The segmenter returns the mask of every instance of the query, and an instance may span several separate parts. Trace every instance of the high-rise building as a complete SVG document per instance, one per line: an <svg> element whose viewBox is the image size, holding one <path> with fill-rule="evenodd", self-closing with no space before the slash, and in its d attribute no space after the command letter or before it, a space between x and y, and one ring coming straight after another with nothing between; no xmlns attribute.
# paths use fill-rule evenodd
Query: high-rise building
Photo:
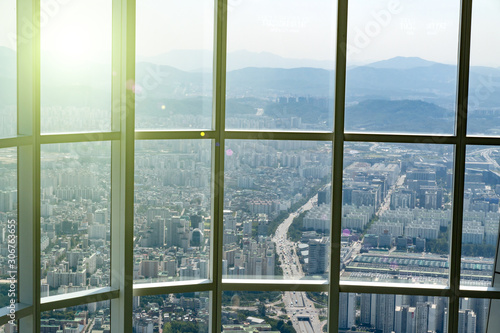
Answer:
<svg viewBox="0 0 500 333"><path fill-rule="evenodd" d="M371 319L371 309L372 305L371 304L372 294L371 294L364 293L360 295L360 321L362 325L370 325L372 320Z"/></svg>
<svg viewBox="0 0 500 333"><path fill-rule="evenodd" d="M375 328L383 333L390 333L394 330L394 326L396 306L395 303L396 299L396 295L373 295L372 300L376 305Z"/></svg>
<svg viewBox="0 0 500 333"><path fill-rule="evenodd" d="M395 316L394 333L415 333L417 325L417 321L416 308L406 305L401 306L396 306L395 312Z"/></svg>
<svg viewBox="0 0 500 333"><path fill-rule="evenodd" d="M322 238L320 239L313 239L309 241L309 248L308 263L307 270L309 274L323 274L326 270L327 266L328 250L328 238Z"/></svg>
<svg viewBox="0 0 500 333"><path fill-rule="evenodd" d="M157 278L158 276L159 266L157 261L153 260L142 260L141 265L140 274L146 278Z"/></svg>
<svg viewBox="0 0 500 333"><path fill-rule="evenodd" d="M476 333L476 315L473 310L460 310L459 312L458 325L458 333Z"/></svg>
<svg viewBox="0 0 500 333"><path fill-rule="evenodd" d="M355 324L356 299L356 295L353 293L340 293L339 312L339 328L343 328L347 329L353 327Z"/></svg>

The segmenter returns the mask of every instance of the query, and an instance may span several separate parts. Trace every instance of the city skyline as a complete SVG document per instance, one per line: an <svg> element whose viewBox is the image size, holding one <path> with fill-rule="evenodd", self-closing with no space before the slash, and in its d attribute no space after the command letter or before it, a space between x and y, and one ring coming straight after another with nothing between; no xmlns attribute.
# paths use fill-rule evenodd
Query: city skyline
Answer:
<svg viewBox="0 0 500 333"><path fill-rule="evenodd" d="M446 232L451 224L451 187L453 154L449 146L401 144L351 143L346 145L346 159L344 172L342 225L333 224L342 228L341 279L345 281L448 285L450 243ZM226 176L222 273L224 279L327 279L331 220L330 195L331 146L323 142L256 141L229 140L226 145ZM186 281L210 278L209 272L212 230L210 188L210 140L139 142L136 153L136 182L134 266L134 283ZM46 145L43 150L42 165L42 297L109 285L109 264L110 220L108 184L109 148L99 143ZM485 252L496 243L498 232L500 179L495 175L500 157L496 148L472 147L468 152L466 164L463 246L462 270L464 286L487 286L491 284L494 252ZM351 294L340 317L341 328L360 327L397 327L406 313L415 314L423 311L433 318L442 318L438 323L428 318L424 327L442 327L436 332L443 332L447 307L432 299L410 300L407 295L394 300L392 320L386 323L350 308L364 295ZM286 292L278 295L279 301L265 302L267 316L249 315L257 321L288 316L291 327L300 330L307 326L317 333L327 323L318 297L304 292ZM14 208L15 202L8 192L0 192L0 210L7 212ZM485 321L486 314L471 306L463 305L460 314ZM137 325L160 325L152 317L142 315ZM224 312L239 312L237 308L225 305ZM231 319L224 327L244 324ZM480 328L468 332L484 333L484 322ZM420 325L423 318L405 325ZM1 160L9 167L10 159L6 156ZM378 299L371 308L380 308ZM168 301L159 308L170 308Z"/></svg>
<svg viewBox="0 0 500 333"><path fill-rule="evenodd" d="M495 1L369 0L341 1L340 20L347 23L347 60L338 58L345 71L333 68L337 48L337 2L322 0L188 0L179 2L159 0L127 1L41 0L39 21L28 4L7 0L0 3L0 48L0 307L0 333L113 333L240 332L321 333L328 332L415 333L492 333L500 324L496 299L500 218L500 68L496 55L500 42L491 29L500 7ZM15 55L16 38L23 53L32 36L40 37L40 50ZM227 5L227 12L215 19L214 4ZM458 35L460 29L468 30L472 19L472 34ZM214 23L228 35L214 34ZM136 16L135 32L130 30L132 16ZM17 322L10 321L14 303Z"/></svg>

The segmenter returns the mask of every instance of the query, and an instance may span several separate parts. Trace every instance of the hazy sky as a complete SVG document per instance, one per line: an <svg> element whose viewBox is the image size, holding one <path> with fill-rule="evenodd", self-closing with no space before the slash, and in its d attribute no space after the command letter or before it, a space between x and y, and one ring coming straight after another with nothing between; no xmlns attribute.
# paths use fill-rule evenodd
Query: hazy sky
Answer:
<svg viewBox="0 0 500 333"><path fill-rule="evenodd" d="M473 26L471 44L471 63L484 66L499 67L500 63L500 1L496 0L474 0L474 6L472 26Z"/></svg>
<svg viewBox="0 0 500 333"><path fill-rule="evenodd" d="M15 48L15 42L14 38L16 30L16 0L0 0L0 13L1 17L0 22L0 46L3 46L11 48Z"/></svg>
<svg viewBox="0 0 500 333"><path fill-rule="evenodd" d="M179 1L153 0L138 0L136 13L137 17L137 31L136 42L137 54L141 56L152 56L164 53L173 50L198 49L213 50L214 10L213 0L183 0Z"/></svg>
<svg viewBox="0 0 500 333"><path fill-rule="evenodd" d="M456 64L460 0L350 0L348 46L350 63L365 63L400 56L414 56L445 63ZM269 52L289 58L333 59L335 46L336 6L332 0L229 0L228 51L243 50L258 52ZM151 56L179 49L213 49L213 0L137 0L137 54L141 56ZM42 49L77 58L107 59L110 51L111 31L111 0L42 0ZM500 15L500 0L474 0L472 52L472 65L500 66L500 29L492 29L498 22ZM0 7L0 45L12 47L15 28L15 0L0 0ZM55 9L46 4L56 4Z"/></svg>
<svg viewBox="0 0 500 333"><path fill-rule="evenodd" d="M240 50L261 51L270 52L284 57L316 59L324 60L333 58L335 54L336 28L336 7L333 1L319 0L241 0L234 1L234 5L229 7L228 34L228 51Z"/></svg>
<svg viewBox="0 0 500 333"><path fill-rule="evenodd" d="M46 52L56 55L61 55L63 59L71 58L70 61L79 62L87 61L105 63L109 63L111 59L112 21L112 12L111 1L95 0L41 0L42 13L41 26L41 43L42 55ZM48 6L52 3L52 7ZM53 5L56 2L57 6Z"/></svg>
<svg viewBox="0 0 500 333"><path fill-rule="evenodd" d="M400 56L413 57L418 57L434 61L453 64L457 62L457 48L459 20L460 1L453 0L350 0L348 44L351 48L349 54L348 60L354 62L368 62Z"/></svg>

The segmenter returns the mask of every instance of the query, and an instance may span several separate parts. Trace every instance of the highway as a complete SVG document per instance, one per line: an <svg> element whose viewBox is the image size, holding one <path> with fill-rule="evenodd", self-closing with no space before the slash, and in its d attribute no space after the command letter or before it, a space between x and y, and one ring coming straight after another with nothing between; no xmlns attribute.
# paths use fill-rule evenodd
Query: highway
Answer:
<svg viewBox="0 0 500 333"><path fill-rule="evenodd" d="M394 185L389 189L386 196L385 197L383 202L375 214L376 216L380 216L380 214L384 211L389 210L390 206L391 196L393 192L394 194L394 190L402 186L403 185L406 178L406 174L403 174L398 177L398 179Z"/></svg>
<svg viewBox="0 0 500 333"><path fill-rule="evenodd" d="M286 280L298 280L304 277L305 275L302 269L297 252L296 244L287 238L287 232L294 218L303 212L311 209L317 204L317 194L295 212L291 213L278 227L272 239L276 245L277 256L281 262L281 267L283 271L283 278ZM322 327L327 321L320 322L319 317L320 310L315 308L313 303L307 296L306 292L284 292L283 301L285 305L286 312L292 322L296 332L320 333Z"/></svg>
<svg viewBox="0 0 500 333"><path fill-rule="evenodd" d="M481 155L487 162L492 163L494 167L496 170L500 169L500 166L495 159L491 158L490 154L494 152L498 149L496 148L487 148L480 151Z"/></svg>
<svg viewBox="0 0 500 333"><path fill-rule="evenodd" d="M162 333L163 333L163 314L160 306L159 312L159 316L158 320L159 324L159 331L157 332Z"/></svg>

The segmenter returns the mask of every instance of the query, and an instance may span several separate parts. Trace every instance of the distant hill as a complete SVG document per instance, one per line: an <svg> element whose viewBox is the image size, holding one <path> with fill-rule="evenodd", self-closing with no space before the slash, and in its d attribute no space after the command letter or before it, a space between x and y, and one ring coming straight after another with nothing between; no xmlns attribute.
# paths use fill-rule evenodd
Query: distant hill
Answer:
<svg viewBox="0 0 500 333"><path fill-rule="evenodd" d="M261 96L266 94L277 95L283 95L320 96L324 97L329 96L333 96L334 86L334 72L315 68L295 68L291 69L269 68L247 68L233 71L227 73L226 83L227 87L227 93L229 96L246 94L252 96Z"/></svg>
<svg viewBox="0 0 500 333"><path fill-rule="evenodd" d="M267 52L252 52L244 50L229 52L227 55L226 68L229 71L252 67L267 68L281 68L285 69L305 67L329 69L334 69L334 61L325 60L301 59L283 57ZM151 57L138 57L138 61L173 67L186 71L202 71L209 72L213 64L213 52L206 50L174 50L166 53Z"/></svg>
<svg viewBox="0 0 500 333"><path fill-rule="evenodd" d="M356 105L351 106L346 108L345 119L345 130L353 132L365 131L374 132L392 132L429 133L452 134L454 126L454 112L440 107L434 104L416 100L400 100L396 101L384 100L365 100Z"/></svg>
<svg viewBox="0 0 500 333"><path fill-rule="evenodd" d="M453 104L455 100L456 86L456 78L457 72L456 67L449 65L437 64L433 64L429 66L404 69L384 68L378 68L366 66L358 67L352 69L347 72L346 81L346 98L348 102L364 99L420 99L433 102L440 104Z"/></svg>
<svg viewBox="0 0 500 333"><path fill-rule="evenodd" d="M268 52L253 52L242 50L239 51L229 52L227 56L227 70L231 71L239 69L251 67L280 68L284 69L299 68L311 68L331 70L334 69L335 64L333 60L324 60L302 59L282 57Z"/></svg>
<svg viewBox="0 0 500 333"><path fill-rule="evenodd" d="M167 66L177 68L177 69L190 72L195 71L210 71L213 65L213 52L208 50L174 50L169 52L150 57L137 56L137 62L149 63L157 65Z"/></svg>
<svg viewBox="0 0 500 333"><path fill-rule="evenodd" d="M395 133L399 132L429 134L427 133L452 134L454 127L454 112L443 108L436 105L418 100L400 100L396 101L373 99L363 101L346 108L345 115L345 130L351 132L375 132ZM275 119L295 117L302 117L302 122L316 125L322 123L331 123L332 105L303 102L281 103L269 102L265 103L261 102L256 104L264 109L266 115ZM251 107L257 99L229 99L227 105L227 114L233 116L247 114L255 114L255 105Z"/></svg>
<svg viewBox="0 0 500 333"><path fill-rule="evenodd" d="M408 69L422 67L426 67L434 65L438 63L425 60L421 58L415 57L396 57L389 59L376 62L366 65L366 67L380 68L391 69Z"/></svg>
<svg viewBox="0 0 500 333"><path fill-rule="evenodd" d="M449 124L454 122L454 107L456 100L456 66L437 63L418 58L398 57L348 69L346 79L346 130L393 131L396 125L416 133L433 132L449 132ZM304 59L286 59L272 54L240 51L228 54L228 68L251 64L255 66L227 71L226 90L228 114L254 115L257 109L264 109L264 115L279 118L299 116L304 123L329 123L334 95L335 74L333 70L319 67L328 67L328 63ZM147 115L170 114L211 115L213 78L211 71L189 71L170 66L138 61L136 68L137 114ZM62 106L85 106L110 107L111 69L109 64L84 64L80 66L67 66L45 55L41 70L42 80L42 104ZM470 129L480 131L489 123L499 123L500 106L500 70L496 68L480 67L471 67L470 80ZM0 106L15 105L16 93L16 57L14 51L0 46ZM211 59L210 53L204 52L179 51L170 53L166 60L183 64L202 63L198 59ZM301 102L287 103L275 103L281 97L302 98ZM274 67L264 67L270 64Z"/></svg>

